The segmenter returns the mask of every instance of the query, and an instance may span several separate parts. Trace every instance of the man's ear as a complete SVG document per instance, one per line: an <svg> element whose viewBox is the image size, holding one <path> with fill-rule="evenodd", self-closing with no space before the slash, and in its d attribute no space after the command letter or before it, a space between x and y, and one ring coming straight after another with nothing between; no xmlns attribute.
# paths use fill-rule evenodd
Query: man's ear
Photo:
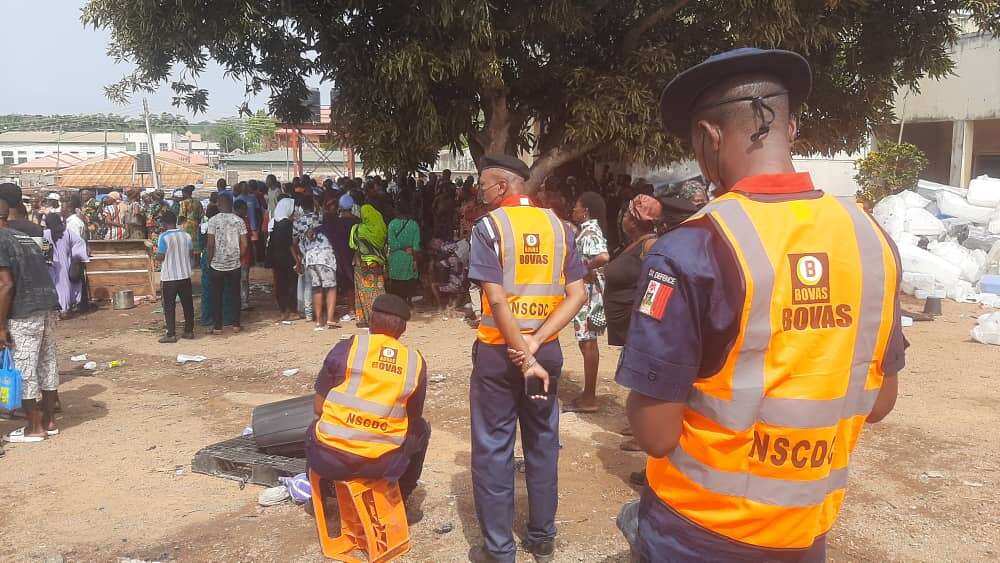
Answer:
<svg viewBox="0 0 1000 563"><path fill-rule="evenodd" d="M793 143L797 138L798 133L797 124L797 117L793 115L789 118L788 125L788 131L787 129L789 143Z"/></svg>
<svg viewBox="0 0 1000 563"><path fill-rule="evenodd" d="M717 153L721 145L722 131L720 127L706 120L700 120L695 123L695 128L697 132L706 137L703 141L699 141L699 144L703 146L709 146Z"/></svg>

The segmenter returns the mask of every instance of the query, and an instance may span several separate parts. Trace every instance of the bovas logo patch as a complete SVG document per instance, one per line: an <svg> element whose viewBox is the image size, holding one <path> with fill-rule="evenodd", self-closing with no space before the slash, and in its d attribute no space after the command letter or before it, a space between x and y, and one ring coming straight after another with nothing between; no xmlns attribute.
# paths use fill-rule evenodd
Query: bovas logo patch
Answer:
<svg viewBox="0 0 1000 563"><path fill-rule="evenodd" d="M523 235L524 249L524 253L529 254L538 254L540 251L540 235L533 233L527 233Z"/></svg>
<svg viewBox="0 0 1000 563"><path fill-rule="evenodd" d="M846 303L831 304L830 270L828 254L824 253L788 254L792 290L791 306L781 309L783 331L798 331L850 327L853 323L853 313L851 305Z"/></svg>
<svg viewBox="0 0 1000 563"><path fill-rule="evenodd" d="M395 363L397 356L397 350L393 348L389 347L383 347L380 352L380 356L379 361L387 363Z"/></svg>
<svg viewBox="0 0 1000 563"><path fill-rule="evenodd" d="M792 288L792 304L802 304L830 303L830 283L829 260L827 253L812 253L808 254L788 254L790 264Z"/></svg>

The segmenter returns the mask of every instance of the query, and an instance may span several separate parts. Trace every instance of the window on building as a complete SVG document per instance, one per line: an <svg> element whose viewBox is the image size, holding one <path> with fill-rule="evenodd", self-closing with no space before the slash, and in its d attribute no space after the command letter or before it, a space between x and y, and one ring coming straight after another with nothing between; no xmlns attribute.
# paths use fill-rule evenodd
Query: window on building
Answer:
<svg viewBox="0 0 1000 563"><path fill-rule="evenodd" d="M142 141L139 145L139 152L145 153L149 152L149 147L148 143Z"/></svg>
<svg viewBox="0 0 1000 563"><path fill-rule="evenodd" d="M129 152L136 152L137 147L136 143L132 142L128 142L130 143L126 143L126 151Z"/></svg>
<svg viewBox="0 0 1000 563"><path fill-rule="evenodd" d="M20 157L19 155L18 160L18 164L25 163L29 160L28 159L27 157Z"/></svg>
<svg viewBox="0 0 1000 563"><path fill-rule="evenodd" d="M15 163L14 156L14 151L0 151L0 156L2 159L4 165L10 165Z"/></svg>
<svg viewBox="0 0 1000 563"><path fill-rule="evenodd" d="M88 150L87 155L92 156L96 155L96 152L89 151Z"/></svg>
<svg viewBox="0 0 1000 563"><path fill-rule="evenodd" d="M80 153L77 151L70 151L69 155L70 154L77 155Z"/></svg>
<svg viewBox="0 0 1000 563"><path fill-rule="evenodd" d="M27 151L18 151L18 155L26 155L27 153Z"/></svg>
<svg viewBox="0 0 1000 563"><path fill-rule="evenodd" d="M43 151L34 151L34 153L36 156L43 155L46 153Z"/></svg>
<svg viewBox="0 0 1000 563"><path fill-rule="evenodd" d="M168 144L166 143L159 143L159 151L163 152L168 150Z"/></svg>

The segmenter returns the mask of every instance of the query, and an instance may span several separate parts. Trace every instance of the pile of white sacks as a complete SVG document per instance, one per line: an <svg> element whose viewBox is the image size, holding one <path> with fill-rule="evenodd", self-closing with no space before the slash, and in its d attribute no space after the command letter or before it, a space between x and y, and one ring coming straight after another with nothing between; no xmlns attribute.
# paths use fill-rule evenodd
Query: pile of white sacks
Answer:
<svg viewBox="0 0 1000 563"><path fill-rule="evenodd" d="M920 180L915 188L885 198L874 206L873 215L899 247L903 271L902 290L919 298L933 297L948 298L959 302L978 303L992 307L1000 307L1000 291L995 287L1000 267L1000 179L983 176L972 181L968 190Z"/></svg>

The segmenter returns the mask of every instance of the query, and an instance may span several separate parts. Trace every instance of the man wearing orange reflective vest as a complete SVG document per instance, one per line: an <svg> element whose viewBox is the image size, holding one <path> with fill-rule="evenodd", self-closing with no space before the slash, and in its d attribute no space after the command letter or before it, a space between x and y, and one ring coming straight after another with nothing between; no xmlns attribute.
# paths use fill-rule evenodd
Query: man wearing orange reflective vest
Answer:
<svg viewBox="0 0 1000 563"><path fill-rule="evenodd" d="M486 556L497 561L514 562L516 549L512 531L514 511L514 438L520 422L529 505L526 546L538 562L554 558L555 516L558 498L557 467L559 450L557 384L563 360L557 336L584 303L583 276L587 273L576 251L572 236L552 211L535 207L525 186L530 170L521 160L505 155L488 155L481 159L479 189L481 199L491 211L472 228L469 279L483 288L482 316L473 350L473 371L470 384L473 489L477 514L484 539Z"/></svg>
<svg viewBox="0 0 1000 563"><path fill-rule="evenodd" d="M317 419L307 434L305 448L309 468L329 480L378 479L397 481L405 503L416 486L421 473L430 435L430 427L422 417L426 390L426 365L422 356L417 350L399 342L410 316L409 306L398 296L383 294L374 301L369 333L355 336L340 342L330 351L316 380L314 408Z"/></svg>
<svg viewBox="0 0 1000 563"><path fill-rule="evenodd" d="M661 115L668 131L691 142L703 175L717 187L716 198L691 219L662 237L646 256L629 333L615 380L631 389L626 408L637 441L649 455L646 472L649 485L638 504L625 507L618 521L639 559L649 561L753 560L815 561L825 558L825 535L834 524L844 498L850 456L865 422L878 422L893 409L906 343L900 330L898 299L900 269L895 245L854 201L836 199L814 186L808 174L794 172L790 152L798 129L793 113L812 88L809 64L794 52L739 49L715 56L673 78L661 97Z"/></svg>

